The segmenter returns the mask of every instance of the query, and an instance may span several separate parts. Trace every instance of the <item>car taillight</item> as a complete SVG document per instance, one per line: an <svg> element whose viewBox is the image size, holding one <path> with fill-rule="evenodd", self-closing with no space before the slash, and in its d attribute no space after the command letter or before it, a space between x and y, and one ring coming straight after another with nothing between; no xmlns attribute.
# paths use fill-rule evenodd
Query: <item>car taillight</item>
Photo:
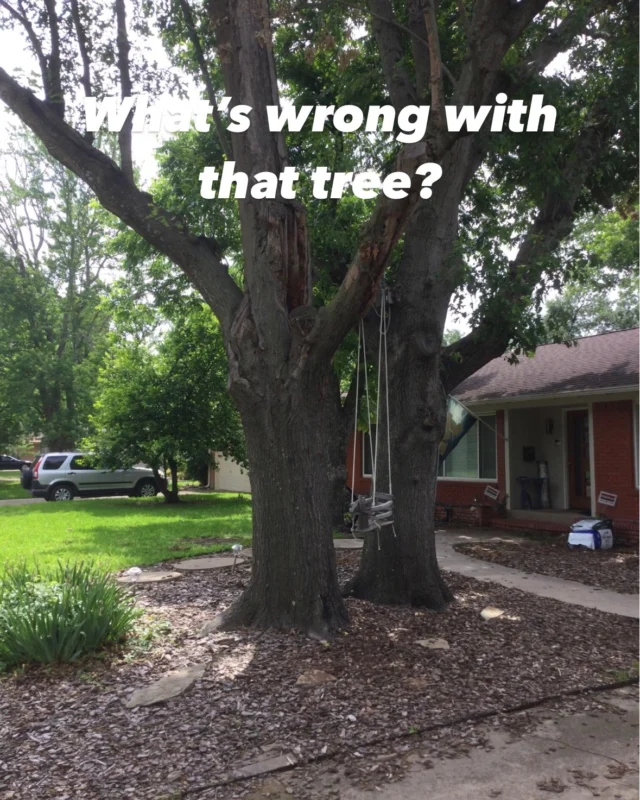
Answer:
<svg viewBox="0 0 640 800"><path fill-rule="evenodd" d="M36 480L38 479L38 474L40 463L42 460L40 457L35 463L33 467L33 479Z"/></svg>

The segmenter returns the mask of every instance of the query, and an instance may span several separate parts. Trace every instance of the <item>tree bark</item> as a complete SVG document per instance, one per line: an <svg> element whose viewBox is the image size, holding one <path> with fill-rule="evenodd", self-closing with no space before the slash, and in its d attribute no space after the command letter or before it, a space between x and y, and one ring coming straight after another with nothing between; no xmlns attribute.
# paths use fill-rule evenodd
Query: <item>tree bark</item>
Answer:
<svg viewBox="0 0 640 800"><path fill-rule="evenodd" d="M347 624L347 611L340 594L332 536L329 482L326 467L326 436L328 417L326 398L330 378L320 371L288 384L288 388L268 380L262 385L269 402L248 396L239 386L232 390L240 408L245 428L248 459L251 467L253 514L252 573L249 585L238 601L215 621L215 628L224 629L247 626L302 630L322 638Z"/></svg>
<svg viewBox="0 0 640 800"><path fill-rule="evenodd" d="M157 486L164 498L165 504L176 504L180 502L177 479L177 466L175 462L170 460L169 470L171 475L171 485L166 476L161 475L158 469L154 467L153 472Z"/></svg>

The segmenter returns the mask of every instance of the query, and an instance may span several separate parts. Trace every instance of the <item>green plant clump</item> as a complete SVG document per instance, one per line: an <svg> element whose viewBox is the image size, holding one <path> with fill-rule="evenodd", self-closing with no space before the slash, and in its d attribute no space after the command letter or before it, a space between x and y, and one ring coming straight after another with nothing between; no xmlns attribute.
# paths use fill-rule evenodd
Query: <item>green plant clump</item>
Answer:
<svg viewBox="0 0 640 800"><path fill-rule="evenodd" d="M141 614L128 592L117 584L110 575L91 564L83 562L73 565L59 563L54 570L45 571L22 564L8 568L0 578L0 671L30 663L49 664L74 661L84 655L124 640Z"/></svg>

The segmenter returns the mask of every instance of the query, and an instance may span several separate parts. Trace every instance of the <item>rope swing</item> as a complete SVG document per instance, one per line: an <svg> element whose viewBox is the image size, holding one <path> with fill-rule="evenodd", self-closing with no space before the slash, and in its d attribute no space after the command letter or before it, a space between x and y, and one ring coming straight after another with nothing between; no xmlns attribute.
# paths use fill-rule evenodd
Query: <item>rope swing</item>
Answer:
<svg viewBox="0 0 640 800"><path fill-rule="evenodd" d="M368 378L365 330L363 320L359 324L356 381L356 401L354 425L354 455L352 459L351 499L350 508L352 521L351 530L353 535L376 531L378 536L378 547L380 546L379 533L383 527L391 526L394 533L392 482L391 475L391 462L387 343L387 333L391 315L387 311L387 290L383 285L381 293L377 383L378 391L375 421L376 429L374 450L371 432L371 407ZM355 446L357 439L358 411L360 388L360 352L363 360L368 427L368 441L372 464L372 490L370 495L355 497ZM384 362L384 391L386 422L388 468L388 493L378 491L379 420L382 401L381 381Z"/></svg>

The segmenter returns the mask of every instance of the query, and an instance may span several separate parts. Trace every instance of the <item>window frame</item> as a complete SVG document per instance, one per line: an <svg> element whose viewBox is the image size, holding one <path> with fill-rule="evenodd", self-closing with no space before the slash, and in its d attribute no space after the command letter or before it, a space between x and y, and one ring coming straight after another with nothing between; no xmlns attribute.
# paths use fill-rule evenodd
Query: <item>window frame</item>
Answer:
<svg viewBox="0 0 640 800"><path fill-rule="evenodd" d="M65 464L69 456L48 455L48 454L43 457L43 462L41 468L44 471L59 471ZM50 459L53 460L62 459L58 465L54 467L46 465Z"/></svg>
<svg viewBox="0 0 640 800"><path fill-rule="evenodd" d="M491 478L479 477L469 478L471 477L455 477L446 475L446 459L443 463L443 470L444 474L442 476L438 475L437 480L440 481L461 482L485 483L498 483L498 456L497 411L488 413L476 414L478 425L483 424L479 421L483 417L493 417L496 421L494 434L495 440L495 477ZM477 438L476 455L476 469L478 476L480 472L480 434Z"/></svg>
<svg viewBox="0 0 640 800"><path fill-rule="evenodd" d="M370 473L365 472L366 454L369 444L368 439L369 435L369 431L363 431L361 434L361 477L366 478L373 478L373 471ZM371 431L372 439L375 448L375 425L371 424ZM375 451L372 455L373 463L371 464L372 470L375 462Z"/></svg>

